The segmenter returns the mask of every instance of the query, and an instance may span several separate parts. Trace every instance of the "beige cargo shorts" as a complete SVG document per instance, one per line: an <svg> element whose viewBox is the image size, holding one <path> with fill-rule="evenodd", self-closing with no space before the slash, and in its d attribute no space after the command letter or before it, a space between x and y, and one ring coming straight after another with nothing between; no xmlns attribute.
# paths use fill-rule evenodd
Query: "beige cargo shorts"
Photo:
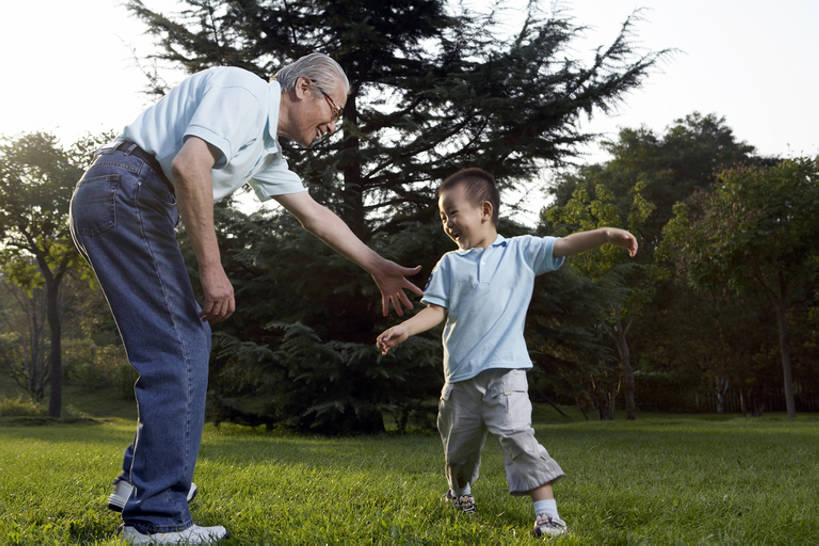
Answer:
<svg viewBox="0 0 819 546"><path fill-rule="evenodd" d="M528 396L528 385L525 369L490 369L469 380L445 384L441 394L437 423L445 454L445 469L450 488L462 487L467 483L472 484L478 479L482 448L486 440L487 432L497 436L503 453L509 492L514 495L522 495L542 485L552 482L565 475L559 465L537 441L531 423L532 406Z"/></svg>

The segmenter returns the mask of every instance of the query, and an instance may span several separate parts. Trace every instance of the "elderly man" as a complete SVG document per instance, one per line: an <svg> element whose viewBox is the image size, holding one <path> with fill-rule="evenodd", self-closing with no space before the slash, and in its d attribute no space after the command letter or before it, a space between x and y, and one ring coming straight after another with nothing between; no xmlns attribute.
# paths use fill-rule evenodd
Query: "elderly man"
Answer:
<svg viewBox="0 0 819 546"><path fill-rule="evenodd" d="M122 472L115 481L108 507L122 511L124 540L134 543L205 543L228 536L223 526L203 527L193 524L187 503L197 491L192 479L203 427L212 323L226 319L235 311L234 290L222 266L213 221L213 203L248 183L262 201L273 197L300 221L303 227L371 274L381 292L383 314L391 303L399 316L412 305L404 291L423 292L405 278L420 270L402 267L378 255L359 240L341 219L309 196L297 175L289 170L277 139L280 135L306 146L336 129L350 86L341 66L325 55L313 53L281 69L269 83L240 68L215 67L190 76L128 126L113 144L99 151L94 162L78 183L71 201L71 230L77 247L91 265L107 298L130 362L140 374L135 389L138 406L138 426L134 442L125 449ZM197 258L204 302L198 306L174 233L181 214Z"/></svg>

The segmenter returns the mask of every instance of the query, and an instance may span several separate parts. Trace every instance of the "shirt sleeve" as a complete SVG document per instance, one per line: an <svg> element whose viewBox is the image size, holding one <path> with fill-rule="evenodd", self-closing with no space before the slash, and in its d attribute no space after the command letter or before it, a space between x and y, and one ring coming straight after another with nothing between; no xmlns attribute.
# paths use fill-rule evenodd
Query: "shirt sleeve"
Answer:
<svg viewBox="0 0 819 546"><path fill-rule="evenodd" d="M263 168L252 177L248 182L255 192L260 201L265 201L277 195L282 195L302 192L306 190L300 177L295 173L289 170L287 162L284 158L269 156L265 161Z"/></svg>
<svg viewBox="0 0 819 546"><path fill-rule="evenodd" d="M551 236L542 237L526 236L523 252L524 258L536 275L556 270L562 266L565 261L565 257L556 257L553 255L556 238Z"/></svg>
<svg viewBox="0 0 819 546"><path fill-rule="evenodd" d="M213 168L222 168L227 164L238 150L252 142L260 132L259 125L264 120L264 113L256 97L245 88L237 86L209 88L202 97L184 133L184 137L196 136L221 151L221 156L217 161Z"/></svg>
<svg viewBox="0 0 819 546"><path fill-rule="evenodd" d="M425 304L434 304L445 308L449 308L450 268L445 254L439 261L433 269L424 291L421 302Z"/></svg>

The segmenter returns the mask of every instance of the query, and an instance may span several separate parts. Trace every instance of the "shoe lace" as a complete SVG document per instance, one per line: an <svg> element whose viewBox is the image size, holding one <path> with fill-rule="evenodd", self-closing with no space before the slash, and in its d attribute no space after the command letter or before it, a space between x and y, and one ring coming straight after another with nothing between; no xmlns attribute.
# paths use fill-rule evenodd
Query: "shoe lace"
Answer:
<svg viewBox="0 0 819 546"><path fill-rule="evenodd" d="M538 514L536 518L536 524L539 528L541 526L552 527L560 527L561 525L560 523L549 515L545 514Z"/></svg>

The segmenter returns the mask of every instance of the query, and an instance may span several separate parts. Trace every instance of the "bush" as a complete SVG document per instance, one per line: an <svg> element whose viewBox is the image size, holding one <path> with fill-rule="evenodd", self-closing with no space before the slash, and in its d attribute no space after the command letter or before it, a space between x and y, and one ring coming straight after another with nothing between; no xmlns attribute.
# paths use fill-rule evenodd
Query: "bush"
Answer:
<svg viewBox="0 0 819 546"><path fill-rule="evenodd" d="M133 385L137 377L137 373L128 363L120 345L107 345L99 346L89 339L68 339L64 344L64 350L63 357L66 379L69 383L80 386L86 390L93 390L103 388L114 388L123 398L130 399L133 395Z"/></svg>
<svg viewBox="0 0 819 546"><path fill-rule="evenodd" d="M25 417L34 416L38 417L47 415L47 411L45 407L35 402L30 398L19 394L16 398L8 397L0 399L0 417Z"/></svg>

